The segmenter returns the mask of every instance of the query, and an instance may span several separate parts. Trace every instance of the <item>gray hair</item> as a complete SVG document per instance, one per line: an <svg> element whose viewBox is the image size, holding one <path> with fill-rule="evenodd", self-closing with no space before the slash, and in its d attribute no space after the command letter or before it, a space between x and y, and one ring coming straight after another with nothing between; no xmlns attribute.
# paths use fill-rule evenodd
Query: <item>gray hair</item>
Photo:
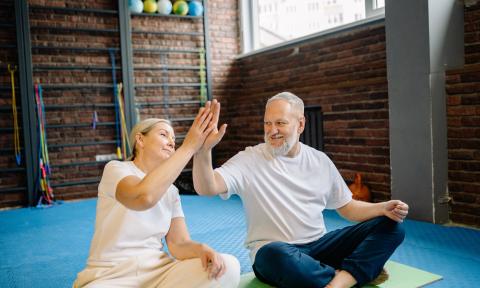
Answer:
<svg viewBox="0 0 480 288"><path fill-rule="evenodd" d="M139 133L143 135L145 135L150 131L151 131L154 126L159 123L163 123L167 124L171 127L171 123L170 121L166 119L154 118L149 118L143 120L139 122L133 127L129 136L130 145L131 149L131 156L127 159L130 160L134 160L136 153L135 145L136 143L136 135Z"/></svg>
<svg viewBox="0 0 480 288"><path fill-rule="evenodd" d="M301 115L305 114L304 113L304 104L303 100L294 94L290 92L281 92L272 97L268 99L266 106L267 106L272 102L276 100L284 100L288 102L292 107L292 108L296 111Z"/></svg>

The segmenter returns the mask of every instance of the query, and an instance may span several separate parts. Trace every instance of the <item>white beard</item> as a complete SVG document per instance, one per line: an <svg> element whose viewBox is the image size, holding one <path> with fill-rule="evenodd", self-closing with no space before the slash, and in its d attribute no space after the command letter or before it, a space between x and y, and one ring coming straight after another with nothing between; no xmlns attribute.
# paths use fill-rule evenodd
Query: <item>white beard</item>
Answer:
<svg viewBox="0 0 480 288"><path fill-rule="evenodd" d="M286 156L295 144L297 140L296 135L294 134L289 138L285 139L282 145L278 147L274 147L270 144L269 139L270 141L269 136L265 134L264 136L264 140L266 144L267 148L267 149L273 157L284 156Z"/></svg>

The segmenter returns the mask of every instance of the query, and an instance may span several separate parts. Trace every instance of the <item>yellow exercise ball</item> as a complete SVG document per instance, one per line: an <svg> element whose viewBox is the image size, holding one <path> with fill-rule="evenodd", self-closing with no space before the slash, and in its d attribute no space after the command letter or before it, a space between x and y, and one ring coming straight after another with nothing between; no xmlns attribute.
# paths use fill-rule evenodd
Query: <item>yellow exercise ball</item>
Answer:
<svg viewBox="0 0 480 288"><path fill-rule="evenodd" d="M148 0L144 1L144 12L149 13L156 13L158 8L156 1L152 0Z"/></svg>

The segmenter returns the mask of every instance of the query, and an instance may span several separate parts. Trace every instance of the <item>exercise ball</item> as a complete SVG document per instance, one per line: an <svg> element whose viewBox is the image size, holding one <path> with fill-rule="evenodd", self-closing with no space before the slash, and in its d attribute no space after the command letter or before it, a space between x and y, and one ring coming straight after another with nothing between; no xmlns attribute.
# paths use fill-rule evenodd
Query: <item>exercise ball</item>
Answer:
<svg viewBox="0 0 480 288"><path fill-rule="evenodd" d="M181 0L177 1L173 4L173 10L174 14L183 16L187 15L188 11L189 8L187 3L185 1Z"/></svg>
<svg viewBox="0 0 480 288"><path fill-rule="evenodd" d="M143 2L144 6L144 11L147 13L154 13L156 12L158 7L156 2L153 0L147 0Z"/></svg>
<svg viewBox="0 0 480 288"><path fill-rule="evenodd" d="M169 15L172 11L172 3L168 0L161 0L157 2L158 8L158 13L164 15Z"/></svg>
<svg viewBox="0 0 480 288"><path fill-rule="evenodd" d="M193 0L189 2L189 7L188 14L192 16L201 16L203 13L203 7L202 2Z"/></svg>
<svg viewBox="0 0 480 288"><path fill-rule="evenodd" d="M131 12L137 13L141 13L143 10L143 6L144 6L142 1L140 0L129 0L129 8Z"/></svg>

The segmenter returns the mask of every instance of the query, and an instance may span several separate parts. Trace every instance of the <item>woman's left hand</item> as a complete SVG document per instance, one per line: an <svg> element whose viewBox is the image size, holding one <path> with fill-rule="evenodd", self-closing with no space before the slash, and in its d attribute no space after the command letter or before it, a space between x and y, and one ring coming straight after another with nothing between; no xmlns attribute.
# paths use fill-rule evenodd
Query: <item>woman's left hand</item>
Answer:
<svg viewBox="0 0 480 288"><path fill-rule="evenodd" d="M209 279L217 279L222 276L225 272L225 264L223 259L221 255L207 245L203 244L199 254L202 264L202 265L207 272Z"/></svg>

